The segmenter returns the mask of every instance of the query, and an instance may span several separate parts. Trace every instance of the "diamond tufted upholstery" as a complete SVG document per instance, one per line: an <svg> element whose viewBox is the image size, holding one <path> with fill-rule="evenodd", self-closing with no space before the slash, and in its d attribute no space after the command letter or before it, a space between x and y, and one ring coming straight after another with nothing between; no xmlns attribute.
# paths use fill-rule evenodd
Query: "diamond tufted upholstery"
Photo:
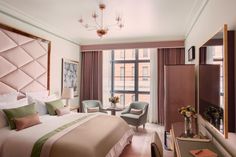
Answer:
<svg viewBox="0 0 236 157"><path fill-rule="evenodd" d="M23 94L26 92L33 91L46 90L48 86L48 73L47 75L48 69L48 43L40 40L35 39L0 28L0 94L4 94L12 92L17 91Z"/></svg>

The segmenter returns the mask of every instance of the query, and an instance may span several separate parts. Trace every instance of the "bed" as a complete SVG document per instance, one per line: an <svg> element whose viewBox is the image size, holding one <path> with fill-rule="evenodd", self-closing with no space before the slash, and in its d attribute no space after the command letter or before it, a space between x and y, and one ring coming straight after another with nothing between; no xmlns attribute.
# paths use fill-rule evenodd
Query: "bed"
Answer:
<svg viewBox="0 0 236 157"><path fill-rule="evenodd" d="M107 115L107 114L71 113L61 116L52 116L48 114L40 114L39 119L41 123L24 129L19 131L9 129L1 111L3 106L0 100L0 157L63 157L67 156L74 157L116 157L120 155L125 146L131 142L133 131L121 118ZM0 95L12 93L17 93L19 98L26 97L27 92L50 90L49 80L50 66L50 41L29 34L4 25L0 25ZM38 112L46 112L42 104L40 109L39 105ZM14 98L17 102L22 100L17 100L15 96ZM18 105L11 107L21 107Z"/></svg>
<svg viewBox="0 0 236 157"><path fill-rule="evenodd" d="M0 157L14 157L18 156L31 157L62 157L66 156L75 157L114 157L119 156L126 145L130 143L132 139L133 131L123 120L118 117L106 115L107 114L93 114L79 113L71 112L71 113L60 117L56 116L44 115L40 117L41 124L19 131L11 130L7 127L0 129Z"/></svg>

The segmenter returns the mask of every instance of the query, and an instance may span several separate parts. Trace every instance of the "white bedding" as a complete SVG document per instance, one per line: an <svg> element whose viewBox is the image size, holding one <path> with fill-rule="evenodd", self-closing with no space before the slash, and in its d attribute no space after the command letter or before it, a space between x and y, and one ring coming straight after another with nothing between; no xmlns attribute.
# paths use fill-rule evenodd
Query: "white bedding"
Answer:
<svg viewBox="0 0 236 157"><path fill-rule="evenodd" d="M17 157L15 156L22 157L30 157L31 153L33 147L35 142L41 137L47 133L52 131L61 126L75 120L84 115L85 114L80 114L75 112L71 112L71 114L68 114L63 116L57 117L59 116L54 116L46 115L40 116L40 120L42 123L29 128L24 129L20 131L11 130L7 127L1 128L0 131L0 157ZM85 121L83 120L80 122L82 123ZM85 119L86 121L89 119ZM93 117L92 115L91 118Z"/></svg>
<svg viewBox="0 0 236 157"><path fill-rule="evenodd" d="M68 114L60 117L47 115L40 116L40 120L42 123L26 129L19 131L11 130L10 131L8 127L2 128L0 130L0 157L30 157L34 145L36 141L44 135L54 130L59 127L72 121L76 120L80 117L82 117L85 115L93 115L83 120L82 120L74 125L71 126L66 129L72 129L81 124L98 115L99 114L81 113L71 112L71 114ZM131 128L130 131L125 134L123 138L121 138L119 142L115 145L113 147L107 155L106 157L116 157L121 153L123 149L130 141L130 135L134 133L133 132ZM50 151L48 145L53 144L51 143L61 136L63 136L63 131L61 134L61 132L51 137L50 141L49 139L44 145L46 149L42 148L41 157L47 157Z"/></svg>

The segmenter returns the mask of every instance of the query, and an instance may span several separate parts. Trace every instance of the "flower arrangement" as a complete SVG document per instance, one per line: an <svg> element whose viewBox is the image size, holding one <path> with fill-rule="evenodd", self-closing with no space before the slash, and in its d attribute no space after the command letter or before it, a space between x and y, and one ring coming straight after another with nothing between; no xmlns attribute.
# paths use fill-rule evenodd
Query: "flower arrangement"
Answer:
<svg viewBox="0 0 236 157"><path fill-rule="evenodd" d="M114 104L115 104L119 102L119 97L118 96L114 96L109 98L109 102L113 103Z"/></svg>
<svg viewBox="0 0 236 157"><path fill-rule="evenodd" d="M189 105L185 107L181 107L179 110L179 113L185 117L190 118L192 117L197 118L195 108L192 106Z"/></svg>
<svg viewBox="0 0 236 157"><path fill-rule="evenodd" d="M208 120L210 120L223 119L223 109L219 107L215 106L210 106L205 110L204 115Z"/></svg>

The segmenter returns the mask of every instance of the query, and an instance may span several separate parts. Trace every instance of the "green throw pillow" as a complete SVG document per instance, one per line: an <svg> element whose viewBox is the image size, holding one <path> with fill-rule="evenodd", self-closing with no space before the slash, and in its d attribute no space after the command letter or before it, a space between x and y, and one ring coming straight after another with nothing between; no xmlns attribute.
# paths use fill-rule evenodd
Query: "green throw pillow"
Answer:
<svg viewBox="0 0 236 157"><path fill-rule="evenodd" d="M36 113L35 106L35 104L29 104L31 105L27 105L22 107L10 109L3 109L3 111L5 114L7 118L7 120L9 124L10 129L16 129L16 127L14 121L15 118L21 118L26 116L31 115Z"/></svg>
<svg viewBox="0 0 236 157"><path fill-rule="evenodd" d="M47 110L50 115L56 115L56 111L55 113L56 109L59 109L64 107L64 106L63 102L60 100L54 100L56 101L46 102L46 106Z"/></svg>

